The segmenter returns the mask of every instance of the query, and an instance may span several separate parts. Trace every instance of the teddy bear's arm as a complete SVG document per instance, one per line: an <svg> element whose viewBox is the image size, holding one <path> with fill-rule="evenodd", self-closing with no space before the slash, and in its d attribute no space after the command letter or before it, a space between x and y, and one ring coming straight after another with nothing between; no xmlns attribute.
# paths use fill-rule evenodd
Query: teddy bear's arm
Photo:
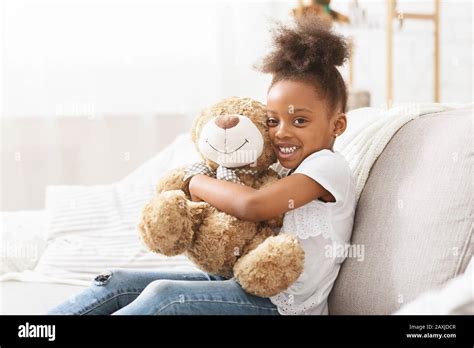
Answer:
<svg viewBox="0 0 474 348"><path fill-rule="evenodd" d="M158 194L166 191L177 190L183 190L189 197L188 182L183 182L183 178L185 174L185 167L179 167L167 173L162 177L160 179L157 184L155 192Z"/></svg>
<svg viewBox="0 0 474 348"><path fill-rule="evenodd" d="M273 169L269 168L268 168L265 174L258 178L257 182L255 182L253 187L256 189L260 189L269 185L279 180L279 176L278 175Z"/></svg>

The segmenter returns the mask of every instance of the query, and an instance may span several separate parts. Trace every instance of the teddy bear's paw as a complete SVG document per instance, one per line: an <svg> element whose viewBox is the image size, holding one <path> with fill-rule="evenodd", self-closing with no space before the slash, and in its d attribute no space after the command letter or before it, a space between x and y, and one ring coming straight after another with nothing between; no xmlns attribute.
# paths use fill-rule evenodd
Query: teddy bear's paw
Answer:
<svg viewBox="0 0 474 348"><path fill-rule="evenodd" d="M265 297L273 296L286 289L295 282L302 272L304 264L304 252L296 238L286 234L280 234L280 235L268 238L256 248L238 260L234 267L234 274L237 280L245 291L258 296Z"/></svg>
<svg viewBox="0 0 474 348"><path fill-rule="evenodd" d="M150 250L169 256L181 254L189 248L192 242L193 236L193 219L189 216L188 201L181 190L165 192L155 197L144 207L138 227L141 239Z"/></svg>
<svg viewBox="0 0 474 348"><path fill-rule="evenodd" d="M181 166L169 172L162 176L158 182L155 190L156 194L160 194L163 192L174 190L182 190L184 186L183 177L185 173L185 166Z"/></svg>

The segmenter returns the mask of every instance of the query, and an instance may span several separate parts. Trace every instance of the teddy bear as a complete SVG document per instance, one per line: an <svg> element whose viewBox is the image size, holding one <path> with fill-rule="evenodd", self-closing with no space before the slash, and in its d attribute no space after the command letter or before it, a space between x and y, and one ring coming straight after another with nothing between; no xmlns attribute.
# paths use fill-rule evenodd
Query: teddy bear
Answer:
<svg viewBox="0 0 474 348"><path fill-rule="evenodd" d="M268 132L266 111L264 105L250 98L231 97L223 100L208 108L202 110L195 120L191 133L191 137L203 161L189 166L174 169L159 180L154 197L143 208L138 226L140 237L149 250L168 256L184 254L198 267L206 273L235 279L245 291L256 296L269 297L287 289L302 273L304 262L304 252L295 236L283 233L277 234L273 231L282 225L282 216L258 223L242 220L221 211L206 202L195 202L191 200L188 183L194 174L203 174L245 185L258 189L270 184L279 179L275 171L269 167L277 161Z"/></svg>

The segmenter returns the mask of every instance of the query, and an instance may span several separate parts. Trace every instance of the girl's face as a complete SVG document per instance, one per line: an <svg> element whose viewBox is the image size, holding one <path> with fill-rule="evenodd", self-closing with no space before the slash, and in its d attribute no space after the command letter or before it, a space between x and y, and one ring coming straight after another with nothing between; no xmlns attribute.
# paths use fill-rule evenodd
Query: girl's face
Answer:
<svg viewBox="0 0 474 348"><path fill-rule="evenodd" d="M294 169L309 155L323 149L332 149L336 135L342 134L346 127L346 114L336 112L329 116L325 101L319 98L314 88L306 82L282 80L273 85L269 91L267 97L268 120L269 134L273 144L274 150L281 165L289 169Z"/></svg>

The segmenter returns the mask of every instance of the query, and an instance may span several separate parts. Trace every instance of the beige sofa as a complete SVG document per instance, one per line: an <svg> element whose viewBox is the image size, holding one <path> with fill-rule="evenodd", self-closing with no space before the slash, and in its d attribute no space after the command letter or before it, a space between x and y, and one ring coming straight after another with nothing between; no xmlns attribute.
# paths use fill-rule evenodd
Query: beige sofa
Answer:
<svg viewBox="0 0 474 348"><path fill-rule="evenodd" d="M431 114L409 122L396 133L373 166L357 207L352 238L352 244L364 246L364 259L349 257L343 265L330 297L329 314L389 314L428 290L441 287L444 283L464 272L473 254L473 174L472 169L473 159L472 108L465 109Z"/></svg>
<svg viewBox="0 0 474 348"><path fill-rule="evenodd" d="M390 314L428 290L440 288L450 279L463 273L473 253L472 231L473 217L472 185L472 164L473 160L472 143L472 107L460 110L431 114L409 122L397 132L373 166L357 207L352 242L358 252L353 255L349 254L341 270L329 299L329 314ZM83 289L83 287L69 285L8 281L0 283L1 314L43 314L54 305Z"/></svg>

